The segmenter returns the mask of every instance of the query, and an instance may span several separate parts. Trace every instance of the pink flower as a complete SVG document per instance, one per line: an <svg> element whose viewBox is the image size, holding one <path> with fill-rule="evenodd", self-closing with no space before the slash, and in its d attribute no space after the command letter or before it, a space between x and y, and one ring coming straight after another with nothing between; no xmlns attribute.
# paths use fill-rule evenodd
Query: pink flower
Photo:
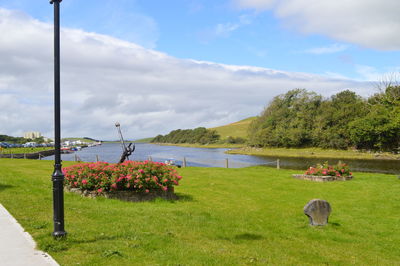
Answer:
<svg viewBox="0 0 400 266"><path fill-rule="evenodd" d="M117 188L117 184L115 183L114 183L110 186L114 189L116 189Z"/></svg>
<svg viewBox="0 0 400 266"><path fill-rule="evenodd" d="M322 174L325 175L328 173L325 171L323 171Z"/></svg>
<svg viewBox="0 0 400 266"><path fill-rule="evenodd" d="M341 172L344 173L345 171L345 169L341 169Z"/></svg>
<svg viewBox="0 0 400 266"><path fill-rule="evenodd" d="M146 188L145 193L149 193L149 190L147 189Z"/></svg>
<svg viewBox="0 0 400 266"><path fill-rule="evenodd" d="M163 183L164 181L164 183L168 182L168 179L164 179Z"/></svg>
<svg viewBox="0 0 400 266"><path fill-rule="evenodd" d="M138 173L144 173L144 170L142 169L137 170L140 172Z"/></svg>
<svg viewBox="0 0 400 266"><path fill-rule="evenodd" d="M74 182L74 185L77 186L78 184L78 182Z"/></svg>
<svg viewBox="0 0 400 266"><path fill-rule="evenodd" d="M96 191L100 193L103 191L102 188L100 188Z"/></svg>
<svg viewBox="0 0 400 266"><path fill-rule="evenodd" d="M83 179L82 182L82 184L86 185L88 182L86 179Z"/></svg>
<svg viewBox="0 0 400 266"><path fill-rule="evenodd" d="M162 187L162 190L167 191L169 189L166 187Z"/></svg>
<svg viewBox="0 0 400 266"><path fill-rule="evenodd" d="M182 176L177 176L178 181L179 180L182 179Z"/></svg>

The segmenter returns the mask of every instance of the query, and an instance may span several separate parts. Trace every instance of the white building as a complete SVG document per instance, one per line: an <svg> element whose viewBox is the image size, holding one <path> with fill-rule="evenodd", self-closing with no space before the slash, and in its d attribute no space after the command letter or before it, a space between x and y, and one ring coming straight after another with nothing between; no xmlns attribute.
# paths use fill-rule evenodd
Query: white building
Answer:
<svg viewBox="0 0 400 266"><path fill-rule="evenodd" d="M32 139L39 138L42 136L40 132L25 132L24 134L24 138L28 139Z"/></svg>

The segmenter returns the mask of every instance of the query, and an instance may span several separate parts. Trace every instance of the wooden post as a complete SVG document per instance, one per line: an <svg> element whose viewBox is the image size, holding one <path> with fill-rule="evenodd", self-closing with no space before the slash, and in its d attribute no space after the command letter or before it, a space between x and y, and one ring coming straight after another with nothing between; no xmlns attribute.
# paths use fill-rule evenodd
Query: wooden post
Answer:
<svg viewBox="0 0 400 266"><path fill-rule="evenodd" d="M229 168L229 164L228 159L227 157L225 160L225 168Z"/></svg>
<svg viewBox="0 0 400 266"><path fill-rule="evenodd" d="M99 162L99 157L100 156L96 155L96 162Z"/></svg>
<svg viewBox="0 0 400 266"><path fill-rule="evenodd" d="M24 153L24 159L26 159L26 153Z"/></svg>
<svg viewBox="0 0 400 266"><path fill-rule="evenodd" d="M39 152L39 160L41 160L41 154Z"/></svg>
<svg viewBox="0 0 400 266"><path fill-rule="evenodd" d="M152 161L152 157L150 156L148 157L148 161L152 162L150 161Z"/></svg>
<svg viewBox="0 0 400 266"><path fill-rule="evenodd" d="M76 153L74 154L75 162L77 161L77 157Z"/></svg>
<svg viewBox="0 0 400 266"><path fill-rule="evenodd" d="M279 171L280 167L280 159L277 159L277 168Z"/></svg>
<svg viewBox="0 0 400 266"><path fill-rule="evenodd" d="M186 157L184 157L183 160L183 167L187 167Z"/></svg>
<svg viewBox="0 0 400 266"><path fill-rule="evenodd" d="M13 155L10 151L10 158L13 159Z"/></svg>

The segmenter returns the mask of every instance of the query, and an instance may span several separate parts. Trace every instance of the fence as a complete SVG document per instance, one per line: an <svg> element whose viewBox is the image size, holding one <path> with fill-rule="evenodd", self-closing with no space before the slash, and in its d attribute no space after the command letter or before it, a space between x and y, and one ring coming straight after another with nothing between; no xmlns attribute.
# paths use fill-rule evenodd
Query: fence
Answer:
<svg viewBox="0 0 400 266"><path fill-rule="evenodd" d="M191 163L197 166L206 166L212 164L213 166L220 167L229 168L244 167L254 165L252 164L234 161L230 161L228 158L222 159L207 159L191 158L183 157L181 161L181 167L188 167ZM41 160L42 158L47 156L54 155L54 150L47 150L49 151L44 151L36 153L14 154L0 154L0 158L23 159L37 159ZM280 169L280 161L278 158L277 160L261 164L261 165L272 166L276 166L277 169ZM82 158L75 153L73 160L77 162L83 162ZM95 154L95 161L98 162L100 161L100 156ZM153 161L152 156L148 156L148 161Z"/></svg>

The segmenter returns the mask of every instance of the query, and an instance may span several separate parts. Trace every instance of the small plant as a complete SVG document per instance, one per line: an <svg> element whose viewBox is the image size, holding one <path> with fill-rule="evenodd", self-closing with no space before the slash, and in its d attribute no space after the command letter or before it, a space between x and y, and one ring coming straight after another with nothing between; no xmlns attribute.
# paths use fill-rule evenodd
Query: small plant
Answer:
<svg viewBox="0 0 400 266"><path fill-rule="evenodd" d="M334 165L329 165L327 161L323 164L319 164L318 163L316 167L310 167L305 173L306 175L323 176L334 176L338 177L347 176L352 176L352 173L351 173L348 165L344 163L339 162L338 164Z"/></svg>
<svg viewBox="0 0 400 266"><path fill-rule="evenodd" d="M164 191L171 190L175 185L179 185L179 181L182 177L177 172L175 167L167 165L163 163L148 161L141 162L133 161L127 161L121 164L110 164L105 162L89 163L85 163L63 168L66 186L70 188L77 188L84 190L95 191L99 193L113 191L134 191L148 193L151 191L160 190Z"/></svg>

